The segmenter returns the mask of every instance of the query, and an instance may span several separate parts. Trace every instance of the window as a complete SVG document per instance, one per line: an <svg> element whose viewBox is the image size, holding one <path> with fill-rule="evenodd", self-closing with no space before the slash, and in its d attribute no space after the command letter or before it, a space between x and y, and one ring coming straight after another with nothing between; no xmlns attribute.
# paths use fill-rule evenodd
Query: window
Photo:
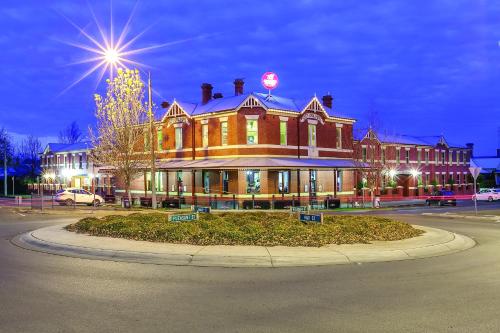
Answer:
<svg viewBox="0 0 500 333"><path fill-rule="evenodd" d="M287 122L285 121L280 121L280 145L287 145Z"/></svg>
<svg viewBox="0 0 500 333"><path fill-rule="evenodd" d="M75 155L72 155L71 160L71 168L74 169L75 169Z"/></svg>
<svg viewBox="0 0 500 333"><path fill-rule="evenodd" d="M205 148L209 147L208 146L208 124L202 124L202 146Z"/></svg>
<svg viewBox="0 0 500 333"><path fill-rule="evenodd" d="M426 174L425 177L425 184L423 185L429 185L430 183L430 174Z"/></svg>
<svg viewBox="0 0 500 333"><path fill-rule="evenodd" d="M383 148L381 154L382 164L385 164L386 162L386 152L385 148Z"/></svg>
<svg viewBox="0 0 500 333"><path fill-rule="evenodd" d="M337 191L340 192L342 191L342 187L343 181L342 183L343 175L343 171L337 171L337 180L336 178L337 186Z"/></svg>
<svg viewBox="0 0 500 333"><path fill-rule="evenodd" d="M289 189L290 173L289 171L279 171L278 174L278 189L279 193L289 193Z"/></svg>
<svg viewBox="0 0 500 333"><path fill-rule="evenodd" d="M366 147L362 147L362 161L365 162L366 162L367 158L367 149Z"/></svg>
<svg viewBox="0 0 500 333"><path fill-rule="evenodd" d="M156 191L162 191L164 190L163 181L162 172L157 171L155 174ZM146 185L147 191L151 191L152 190L151 183L151 172L147 172L146 175Z"/></svg>
<svg viewBox="0 0 500 333"><path fill-rule="evenodd" d="M446 161L446 155L445 151L442 151L441 154L441 159L442 165L445 165Z"/></svg>
<svg viewBox="0 0 500 333"><path fill-rule="evenodd" d="M441 181L441 184L444 186L446 183L446 176L443 172L443 174L441 174L441 179L442 177Z"/></svg>
<svg viewBox="0 0 500 333"><path fill-rule="evenodd" d="M309 146L314 147L316 147L316 125L314 124L308 124L308 142Z"/></svg>
<svg viewBox="0 0 500 333"><path fill-rule="evenodd" d="M399 164L400 162L400 149L398 148L396 148L396 163Z"/></svg>
<svg viewBox="0 0 500 333"><path fill-rule="evenodd" d="M247 193L260 193L260 171L258 170L249 170L247 171L246 172L246 189Z"/></svg>
<svg viewBox="0 0 500 333"><path fill-rule="evenodd" d="M79 169L83 169L83 156L81 155L79 155Z"/></svg>
<svg viewBox="0 0 500 333"><path fill-rule="evenodd" d="M448 153L449 161L450 166L453 162L453 153L454 152L450 151Z"/></svg>
<svg viewBox="0 0 500 333"><path fill-rule="evenodd" d="M405 162L408 164L410 161L410 152L409 150L405 150Z"/></svg>
<svg viewBox="0 0 500 333"><path fill-rule="evenodd" d="M438 165L439 161L439 153L438 151L434 151L435 161L435 165Z"/></svg>
<svg viewBox="0 0 500 333"><path fill-rule="evenodd" d="M458 156L459 154L459 162L463 162L463 158L462 151L459 151Z"/></svg>
<svg viewBox="0 0 500 333"><path fill-rule="evenodd" d="M204 193L210 193L210 175L208 171L202 171L202 175L203 183Z"/></svg>
<svg viewBox="0 0 500 333"><path fill-rule="evenodd" d="M175 149L179 150L183 148L183 131L182 127L176 127L175 130Z"/></svg>
<svg viewBox="0 0 500 333"><path fill-rule="evenodd" d="M457 171L456 178L456 183L459 184L460 184L460 175Z"/></svg>
<svg viewBox="0 0 500 333"><path fill-rule="evenodd" d="M425 164L428 165L429 163L429 151L425 151Z"/></svg>
<svg viewBox="0 0 500 333"><path fill-rule="evenodd" d="M180 171L176 171L176 179L177 191L180 196L184 191L183 178L183 174L182 170L178 170Z"/></svg>
<svg viewBox="0 0 500 333"><path fill-rule="evenodd" d="M221 127L221 145L223 145L223 146L228 144L228 125L227 121L224 121L220 123Z"/></svg>
<svg viewBox="0 0 500 333"><path fill-rule="evenodd" d="M157 133L157 147L158 151L160 151L162 150L163 140L163 133L161 128L158 128Z"/></svg>
<svg viewBox="0 0 500 333"><path fill-rule="evenodd" d="M417 150L417 163L420 164L421 162L421 150Z"/></svg>
<svg viewBox="0 0 500 333"><path fill-rule="evenodd" d="M336 130L336 147L337 149L341 149L342 147L342 129L341 127L337 127Z"/></svg>
<svg viewBox="0 0 500 333"><path fill-rule="evenodd" d="M227 171L223 171L222 174L222 190L224 194L230 193L229 192L229 172Z"/></svg>
<svg viewBox="0 0 500 333"><path fill-rule="evenodd" d="M68 164L67 160L67 156L65 154L64 156L64 167L67 168L67 164Z"/></svg>
<svg viewBox="0 0 500 333"><path fill-rule="evenodd" d="M258 142L258 124L257 120L251 119L247 119L246 129L247 131L247 144L257 144Z"/></svg>

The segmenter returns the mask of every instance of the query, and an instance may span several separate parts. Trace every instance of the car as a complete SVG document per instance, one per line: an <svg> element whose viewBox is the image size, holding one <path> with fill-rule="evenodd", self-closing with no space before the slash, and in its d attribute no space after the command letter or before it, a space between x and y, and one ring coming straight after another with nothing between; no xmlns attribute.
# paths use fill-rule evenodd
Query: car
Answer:
<svg viewBox="0 0 500 333"><path fill-rule="evenodd" d="M472 196L472 200L476 199L479 201L487 201L491 202L496 200L500 200L500 190L496 189L481 189L479 192Z"/></svg>
<svg viewBox="0 0 500 333"><path fill-rule="evenodd" d="M61 205L66 205L68 206L76 204L84 204L98 206L104 203L104 199L100 196L83 189L77 188L65 188L67 189L59 190L56 194L54 200Z"/></svg>
<svg viewBox="0 0 500 333"><path fill-rule="evenodd" d="M455 206L456 206L456 199L453 192L449 191L441 190L442 191L437 191L433 192L430 196L426 198L426 205L430 206L432 204L436 204L440 206L448 205Z"/></svg>

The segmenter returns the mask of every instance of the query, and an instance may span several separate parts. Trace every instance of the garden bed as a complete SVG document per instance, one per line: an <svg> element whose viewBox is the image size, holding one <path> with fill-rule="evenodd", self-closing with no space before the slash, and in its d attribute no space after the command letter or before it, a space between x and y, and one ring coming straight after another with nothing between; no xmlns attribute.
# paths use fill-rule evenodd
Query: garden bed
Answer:
<svg viewBox="0 0 500 333"><path fill-rule="evenodd" d="M153 213L147 214L137 213L126 216L111 215L101 218L88 217L66 227L66 230L98 236L103 236L159 242L200 245L301 246L318 247L329 244L341 244L368 243L372 241L388 241L406 239L420 235L424 232L414 228L409 224L384 217L374 216L339 215L324 215L324 224L299 222L297 216L286 213L248 212L241 213L235 212L224 212L212 214L200 214L200 219L196 221L178 223L168 222L166 213Z"/></svg>

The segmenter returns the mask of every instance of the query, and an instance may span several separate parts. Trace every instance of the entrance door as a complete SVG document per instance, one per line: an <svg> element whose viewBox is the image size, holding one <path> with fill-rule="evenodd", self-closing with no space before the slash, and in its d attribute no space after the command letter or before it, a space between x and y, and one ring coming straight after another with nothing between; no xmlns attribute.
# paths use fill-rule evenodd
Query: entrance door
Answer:
<svg viewBox="0 0 500 333"><path fill-rule="evenodd" d="M317 170L310 170L310 182L309 180L310 186L310 194L312 197L316 197L317 187Z"/></svg>

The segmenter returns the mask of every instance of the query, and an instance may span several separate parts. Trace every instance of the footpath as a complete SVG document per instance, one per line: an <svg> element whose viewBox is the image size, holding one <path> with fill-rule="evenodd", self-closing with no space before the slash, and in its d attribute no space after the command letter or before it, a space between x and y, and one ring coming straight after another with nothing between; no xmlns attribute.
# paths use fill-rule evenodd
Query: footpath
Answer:
<svg viewBox="0 0 500 333"><path fill-rule="evenodd" d="M451 254L471 248L476 244L471 238L458 234L439 229L420 226L413 226L426 231L423 235L409 239L397 241L376 241L369 244L330 245L317 248L311 247L292 247L278 246L274 247L252 246L202 246L136 241L116 238L91 236L67 231L63 228L69 221L64 224L60 224L35 230L18 236L11 240L13 244L26 249L77 258L151 264L218 267L270 267L315 266L328 265L362 263L417 259Z"/></svg>

